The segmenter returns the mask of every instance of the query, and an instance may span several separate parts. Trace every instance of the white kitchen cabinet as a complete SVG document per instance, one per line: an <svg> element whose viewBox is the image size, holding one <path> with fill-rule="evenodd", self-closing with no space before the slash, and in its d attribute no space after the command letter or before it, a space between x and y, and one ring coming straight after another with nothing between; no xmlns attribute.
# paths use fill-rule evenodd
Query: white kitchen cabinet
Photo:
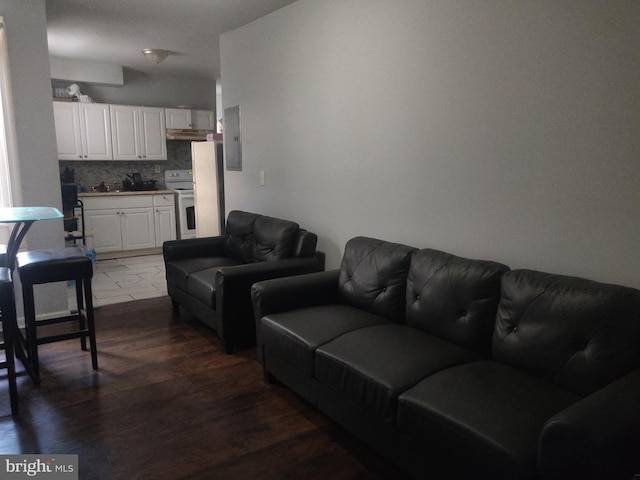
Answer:
<svg viewBox="0 0 640 480"><path fill-rule="evenodd" d="M86 231L91 233L92 243L94 249L98 252L105 252L122 251L122 238L121 219L118 210L108 209L85 210L85 215Z"/></svg>
<svg viewBox="0 0 640 480"><path fill-rule="evenodd" d="M93 246L97 252L110 252L152 248L156 246L156 236L155 213L153 205L153 195L132 195L120 194L118 195L91 196L82 198L85 208L85 216L86 228L93 236Z"/></svg>
<svg viewBox="0 0 640 480"><path fill-rule="evenodd" d="M62 160L112 160L112 153L110 113L108 104L65 102L53 102L56 137L58 149L58 158Z"/></svg>
<svg viewBox="0 0 640 480"><path fill-rule="evenodd" d="M120 210L122 233L122 248L124 251L148 248L156 247L154 213L153 208L131 208Z"/></svg>
<svg viewBox="0 0 640 480"><path fill-rule="evenodd" d="M143 107L123 105L111 105L110 110L113 152L113 160L167 160L165 117L163 108Z"/></svg>
<svg viewBox="0 0 640 480"><path fill-rule="evenodd" d="M165 108L166 126L167 129L192 129L192 114L190 109L169 108Z"/></svg>
<svg viewBox="0 0 640 480"><path fill-rule="evenodd" d="M192 128L198 130L207 130L216 131L216 121L214 112L210 110L192 110L191 114L192 118Z"/></svg>
<svg viewBox="0 0 640 480"><path fill-rule="evenodd" d="M156 246L161 247L165 241L176 239L176 221L175 198L174 194L153 195L155 231L155 236Z"/></svg>

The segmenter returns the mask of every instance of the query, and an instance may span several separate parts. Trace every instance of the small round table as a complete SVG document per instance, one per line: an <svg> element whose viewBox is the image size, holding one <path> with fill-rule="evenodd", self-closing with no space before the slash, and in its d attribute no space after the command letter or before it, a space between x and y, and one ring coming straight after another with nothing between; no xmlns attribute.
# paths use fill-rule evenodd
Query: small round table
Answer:
<svg viewBox="0 0 640 480"><path fill-rule="evenodd" d="M4 266L13 269L15 264L15 258L22 241L33 223L42 220L53 220L63 218L63 215L58 208L51 207L4 207L0 209L0 223L14 223L7 246L7 252L2 256L0 256L0 266Z"/></svg>

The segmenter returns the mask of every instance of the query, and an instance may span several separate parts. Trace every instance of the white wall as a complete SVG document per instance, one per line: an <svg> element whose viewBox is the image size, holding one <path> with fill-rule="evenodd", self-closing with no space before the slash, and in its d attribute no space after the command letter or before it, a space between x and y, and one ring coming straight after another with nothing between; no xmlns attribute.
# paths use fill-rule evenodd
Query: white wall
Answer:
<svg viewBox="0 0 640 480"><path fill-rule="evenodd" d="M416 246L437 248L463 256L496 260L515 268L530 268L640 287L640 90L637 84L640 4L633 0L612 2L604 0L484 1L367 0L301 0L266 17L221 36L223 106L241 105L244 171L226 173L227 206L292 219L320 235L319 247L328 253L328 269L338 265L345 242L354 235L366 235ZM266 186L259 187L259 170L266 172Z"/></svg>
<svg viewBox="0 0 640 480"><path fill-rule="evenodd" d="M20 198L14 198L15 206L48 206L61 207L61 200L57 153L51 96L45 10L45 0L0 0L0 13L4 18L7 35L7 44L17 140L17 151L20 177L13 180L19 183ZM62 220L36 222L26 236L26 246L30 249L62 247L64 243ZM39 288L36 294L38 312L44 313L57 311L67 307L65 286L58 285Z"/></svg>

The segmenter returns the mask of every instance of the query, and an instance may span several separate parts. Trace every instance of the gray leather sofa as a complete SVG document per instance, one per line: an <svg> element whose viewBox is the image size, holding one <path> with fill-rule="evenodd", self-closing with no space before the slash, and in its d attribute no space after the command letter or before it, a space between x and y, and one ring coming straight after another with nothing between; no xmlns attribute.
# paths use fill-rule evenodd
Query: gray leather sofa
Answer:
<svg viewBox="0 0 640 480"><path fill-rule="evenodd" d="M250 295L250 287L256 281L279 277L319 271L324 270L324 255L316 250L317 238L315 234L300 228L296 222L235 210L228 214L224 236L168 241L163 244L163 249L168 293L176 310L182 306L204 323L214 329L222 340L226 352L231 353L237 344L250 345L255 343L255 324Z"/></svg>
<svg viewBox="0 0 640 480"><path fill-rule="evenodd" d="M514 270L495 262L465 259L435 250L424 250L360 236L347 242L340 270L260 282L251 287L258 332L258 354L268 381L276 380L288 386L344 427L416 478L569 479L632 479L640 470L640 290L529 270Z"/></svg>

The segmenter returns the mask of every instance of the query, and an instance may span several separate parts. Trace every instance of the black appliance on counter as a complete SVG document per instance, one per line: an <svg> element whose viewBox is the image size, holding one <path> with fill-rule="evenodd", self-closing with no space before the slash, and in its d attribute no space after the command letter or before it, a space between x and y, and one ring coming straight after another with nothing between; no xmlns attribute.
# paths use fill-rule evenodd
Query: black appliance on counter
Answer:
<svg viewBox="0 0 640 480"><path fill-rule="evenodd" d="M157 180L142 180L142 177L140 173L135 173L131 174L127 174L127 178L124 179L122 183L122 191L148 191L155 190L156 186Z"/></svg>

